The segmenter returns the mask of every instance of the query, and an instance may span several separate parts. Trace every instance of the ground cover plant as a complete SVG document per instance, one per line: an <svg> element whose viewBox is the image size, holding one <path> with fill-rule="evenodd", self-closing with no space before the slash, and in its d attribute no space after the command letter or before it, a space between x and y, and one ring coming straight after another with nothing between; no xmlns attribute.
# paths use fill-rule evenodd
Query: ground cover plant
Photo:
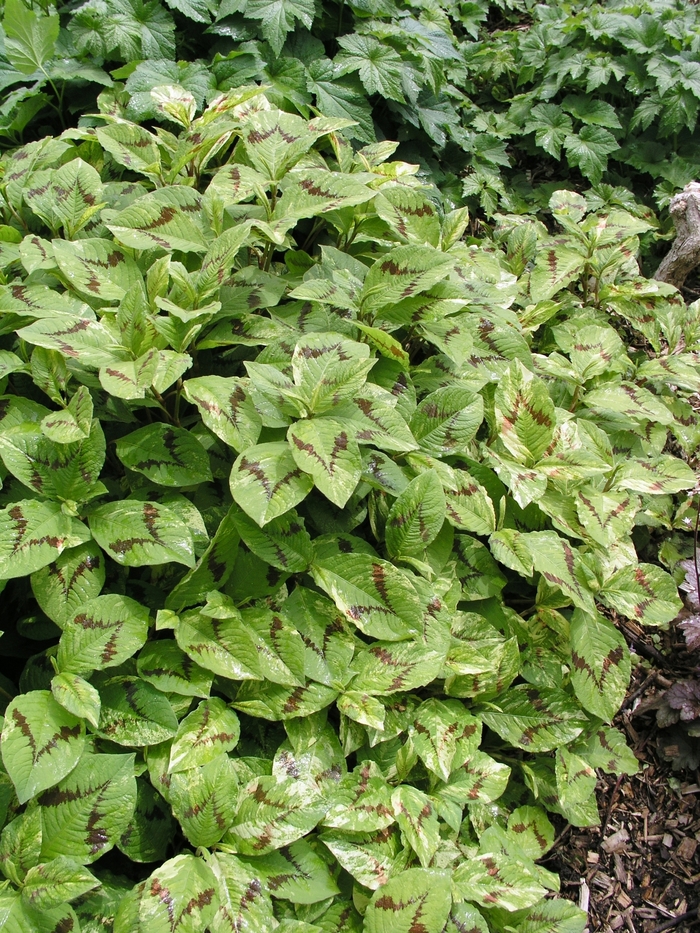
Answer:
<svg viewBox="0 0 700 933"><path fill-rule="evenodd" d="M698 314L672 287L641 277L636 256L658 222L628 192L608 186L553 193L546 214L501 213L488 240L468 236L469 218L385 141L353 149L345 118L284 113L256 84L229 90L198 114L197 99L182 87L161 84L146 95L162 124L155 132L129 119L128 100L108 95L86 125L25 145L3 158L0 557L7 620L1 753L0 925L9 931L237 931L447 933L460 930L581 931L586 914L556 895L559 879L536 862L553 844L557 817L583 827L596 824L595 769L633 774L638 764L611 722L626 693L632 659L615 619L662 627L678 615L695 475L689 464L700 435L693 399L700 387Z"/></svg>

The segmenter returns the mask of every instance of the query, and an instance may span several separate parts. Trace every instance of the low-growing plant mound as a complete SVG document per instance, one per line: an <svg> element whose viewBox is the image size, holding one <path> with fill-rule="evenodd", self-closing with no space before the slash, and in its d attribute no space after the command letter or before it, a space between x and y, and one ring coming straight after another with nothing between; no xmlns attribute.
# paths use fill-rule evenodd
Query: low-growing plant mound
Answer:
<svg viewBox="0 0 700 933"><path fill-rule="evenodd" d="M611 722L625 695L632 661L614 617L665 626L680 610L675 580L657 564L638 560L658 531L684 527L688 507L674 499L696 483L685 457L697 448L700 426L690 400L700 389L700 324L673 288L640 277L635 257L655 219L618 188L554 194L550 233L535 217L500 215L493 240L466 240L467 210L449 210L409 163L390 161L396 145L385 141L354 152L342 134L348 121L320 116L310 121L275 109L256 86L229 92L195 119L196 100L180 88L160 87L151 98L175 131L151 132L112 110L87 127L25 146L3 160L2 286L0 579L4 581L7 656L26 659L17 685L15 661L7 668L1 771L0 926L13 933L112 929L116 932L453 933L460 930L581 931L586 916L569 902L550 897L559 880L536 862L554 843L553 813L580 827L596 824L595 769L633 773L637 763ZM664 554L671 569L686 554L679 534Z"/></svg>

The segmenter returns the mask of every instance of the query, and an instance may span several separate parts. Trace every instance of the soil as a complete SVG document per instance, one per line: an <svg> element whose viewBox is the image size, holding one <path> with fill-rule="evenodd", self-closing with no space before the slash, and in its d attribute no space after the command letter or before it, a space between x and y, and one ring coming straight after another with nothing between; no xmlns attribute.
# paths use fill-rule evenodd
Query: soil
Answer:
<svg viewBox="0 0 700 933"><path fill-rule="evenodd" d="M669 742L669 730L657 727L656 712L659 697L674 683L700 674L700 652L687 653L681 632L673 627L654 639L639 628L624 628L632 650L642 662L635 667L626 701L614 724L625 733L640 763L639 774L618 778L601 774L597 788L601 826L583 829L563 825L554 847L542 864L561 875L562 893L588 911L588 933L616 931L635 933L660 933L667 930L700 932L700 769L675 769L663 753Z"/></svg>

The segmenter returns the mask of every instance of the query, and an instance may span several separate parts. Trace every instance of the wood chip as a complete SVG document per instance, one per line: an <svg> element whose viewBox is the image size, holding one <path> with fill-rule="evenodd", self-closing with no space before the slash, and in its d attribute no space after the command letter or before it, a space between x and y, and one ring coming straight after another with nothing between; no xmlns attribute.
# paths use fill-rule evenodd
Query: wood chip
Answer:
<svg viewBox="0 0 700 933"><path fill-rule="evenodd" d="M674 840L673 836L669 833L664 834L662 839L662 843L665 847L670 848L673 846Z"/></svg>
<svg viewBox="0 0 700 933"><path fill-rule="evenodd" d="M694 857L698 844L696 839L686 836L679 843L676 850L676 856L685 861L691 861Z"/></svg>
<svg viewBox="0 0 700 933"><path fill-rule="evenodd" d="M622 909L624 910L632 904L631 898L624 892L620 892L617 898L617 902Z"/></svg>
<svg viewBox="0 0 700 933"><path fill-rule="evenodd" d="M599 854L596 852L590 852L590 850L587 854L587 862L590 864L598 864L599 860Z"/></svg>
<svg viewBox="0 0 700 933"><path fill-rule="evenodd" d="M602 846L603 850L610 855L616 852L624 851L629 840L629 834L626 829L622 828L603 841Z"/></svg>

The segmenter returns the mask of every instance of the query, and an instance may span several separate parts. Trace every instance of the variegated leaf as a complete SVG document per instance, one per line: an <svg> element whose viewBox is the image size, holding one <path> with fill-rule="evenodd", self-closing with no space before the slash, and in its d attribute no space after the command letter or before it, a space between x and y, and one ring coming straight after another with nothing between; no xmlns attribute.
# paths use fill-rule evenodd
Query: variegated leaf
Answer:
<svg viewBox="0 0 700 933"><path fill-rule="evenodd" d="M623 702L629 682L631 666L629 651L623 637L612 624L598 613L590 614L577 609L572 615L570 628L571 650L571 681L577 697L585 709L601 719L610 722Z"/></svg>
<svg viewBox="0 0 700 933"><path fill-rule="evenodd" d="M424 933L442 933L448 918L452 901L449 873L412 867L391 879L374 894L367 908L364 923L365 933L408 933L422 927Z"/></svg>
<svg viewBox="0 0 700 933"><path fill-rule="evenodd" d="M174 185L143 195L122 211L103 211L102 217L105 224L119 242L134 249L150 249L179 250L185 252L206 253L212 236L205 226L200 197L192 188Z"/></svg>
<svg viewBox="0 0 700 933"><path fill-rule="evenodd" d="M80 520L64 514L59 503L30 499L10 504L0 512L0 580L29 575L54 562L66 549L75 548L91 538L88 529Z"/></svg>
<svg viewBox="0 0 700 933"><path fill-rule="evenodd" d="M450 272L453 261L451 257L438 250L426 246L410 245L395 248L376 261L370 268L364 283L361 299L361 304L364 312L371 315L377 313L381 308L425 291L446 277Z"/></svg>
<svg viewBox="0 0 700 933"><path fill-rule="evenodd" d="M436 456L442 456L466 451L482 422L484 411L482 398L466 389L452 387L437 390L429 395L420 403L410 423L411 431L423 450Z"/></svg>
<svg viewBox="0 0 700 933"><path fill-rule="evenodd" d="M158 423L146 426L118 440L116 445L117 455L126 467L144 475L157 484L173 487L192 486L212 479L207 451L192 433L181 428Z"/></svg>
<svg viewBox="0 0 700 933"><path fill-rule="evenodd" d="M73 616L86 601L98 596L104 584L105 578L105 561L102 552L94 541L90 541L64 552L51 563L31 575L31 585L33 594L43 612L60 627Z"/></svg>
<svg viewBox="0 0 700 933"><path fill-rule="evenodd" d="M353 433L348 431L346 425L332 418L323 417L304 420L294 423L288 431L288 441L292 456L300 469L311 476L317 489L339 508L344 508L361 479L362 463L359 447Z"/></svg>
<svg viewBox="0 0 700 933"><path fill-rule="evenodd" d="M387 518L385 532L385 537L388 553L395 557L420 553L435 539L445 519L445 496L438 475L433 471L426 471L413 480L395 501Z"/></svg>
<svg viewBox="0 0 700 933"><path fill-rule="evenodd" d="M116 562L126 566L140 566L166 563L172 561L194 567L194 546L191 531L173 510L153 502L141 502L134 499L109 503L94 510L89 517L90 530L98 543Z"/></svg>
<svg viewBox="0 0 700 933"><path fill-rule="evenodd" d="M314 482L312 477L299 468L287 443L276 442L264 444L248 448L235 462L231 473L230 482L232 496L241 508L262 527L273 518L283 514L303 500L313 488Z"/></svg>
<svg viewBox="0 0 700 933"><path fill-rule="evenodd" d="M144 645L148 633L149 611L133 599L115 594L109 594L96 597L85 602L73 617L65 620L58 650L57 662L59 671L80 674L118 665L136 653Z"/></svg>
<svg viewBox="0 0 700 933"><path fill-rule="evenodd" d="M485 703L477 712L487 725L505 740L520 748L536 752L547 751L574 740L582 731L586 722L583 710L563 691L549 688L535 688L528 684L521 684L510 688L495 700Z"/></svg>
<svg viewBox="0 0 700 933"><path fill-rule="evenodd" d="M668 573L656 565L642 563L623 567L607 580L598 595L599 599L626 617L647 625L657 625L664 626L675 618L682 608L682 603L678 596L676 583Z"/></svg>
<svg viewBox="0 0 700 933"><path fill-rule="evenodd" d="M547 453L553 441L556 423L554 405L544 382L524 367L519 361L514 361L498 384L494 400L495 415L501 441L517 461L528 466L533 465Z"/></svg>

